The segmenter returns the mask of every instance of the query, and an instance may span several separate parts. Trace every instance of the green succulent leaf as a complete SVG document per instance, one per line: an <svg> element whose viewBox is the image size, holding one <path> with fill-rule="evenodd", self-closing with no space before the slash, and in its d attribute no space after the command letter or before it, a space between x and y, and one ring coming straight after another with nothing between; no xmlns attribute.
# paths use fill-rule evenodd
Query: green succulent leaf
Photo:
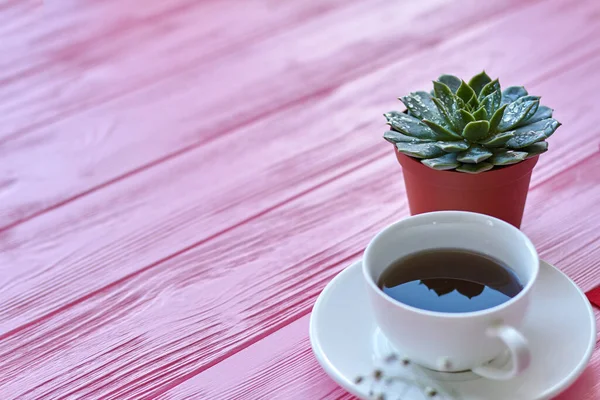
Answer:
<svg viewBox="0 0 600 400"><path fill-rule="evenodd" d="M394 129L406 135L420 139L436 139L436 134L426 125L416 118L407 114L394 111L384 114L384 115L389 125Z"/></svg>
<svg viewBox="0 0 600 400"><path fill-rule="evenodd" d="M438 139L443 140L459 140L463 138L459 135L434 122L427 120L422 121L433 130L437 135Z"/></svg>
<svg viewBox="0 0 600 400"><path fill-rule="evenodd" d="M443 83L438 81L434 81L433 84L435 96L439 99L446 108L450 110L454 102L454 95L451 89L447 85Z"/></svg>
<svg viewBox="0 0 600 400"><path fill-rule="evenodd" d="M461 84L461 79L453 75L446 74L439 76L438 81L443 83L448 86L453 93L457 93L457 91L459 88Z"/></svg>
<svg viewBox="0 0 600 400"><path fill-rule="evenodd" d="M521 149L529 146L535 143L547 139L544 133L540 131L528 131L520 134L516 135L507 142L505 146L510 149Z"/></svg>
<svg viewBox="0 0 600 400"><path fill-rule="evenodd" d="M434 97L432 99L438 110L443 117L443 124L448 128L453 130L457 129L454 126L453 119L450 114L449 112L440 100Z"/></svg>
<svg viewBox="0 0 600 400"><path fill-rule="evenodd" d="M458 130L456 130L462 134L462 132L468 123L472 122L476 120L474 116L469 112L463 109L462 108L459 112L460 125Z"/></svg>
<svg viewBox="0 0 600 400"><path fill-rule="evenodd" d="M459 140L461 141L438 141L435 143L438 147L444 151L449 153L454 152L458 152L466 150L470 147L469 143L463 140Z"/></svg>
<svg viewBox="0 0 600 400"><path fill-rule="evenodd" d="M556 120L552 118L547 119L543 120L532 123L518 128L514 131L516 136L521 133L529 131L542 131L547 138L551 136L561 124Z"/></svg>
<svg viewBox="0 0 600 400"><path fill-rule="evenodd" d="M417 158L433 158L441 156L446 153L438 147L433 143L414 143L398 142L395 147L401 152L409 156Z"/></svg>
<svg viewBox="0 0 600 400"><path fill-rule="evenodd" d="M521 122L534 115L539 105L539 97L533 96L524 96L507 105L502 118L498 126L498 131L506 131L514 128Z"/></svg>
<svg viewBox="0 0 600 400"><path fill-rule="evenodd" d="M506 89L502 92L502 96L501 105L508 104L513 102L520 98L528 95L527 91L524 87L520 86L511 86Z"/></svg>
<svg viewBox="0 0 600 400"><path fill-rule="evenodd" d="M499 108L501 99L501 95L500 91L496 91L483 98L481 102L482 107L486 110L488 116L493 116L497 109Z"/></svg>
<svg viewBox="0 0 600 400"><path fill-rule="evenodd" d="M493 164L497 166L502 166L514 164L522 161L527 158L528 153L523 151L516 151L505 149L497 150L489 161Z"/></svg>
<svg viewBox="0 0 600 400"><path fill-rule="evenodd" d="M466 105L471 111L476 110L480 107L479 102L477 98L477 96L473 96Z"/></svg>
<svg viewBox="0 0 600 400"><path fill-rule="evenodd" d="M471 113L463 109L462 109L458 111L460 113L463 120L464 121L467 123L475 121L476 119Z"/></svg>
<svg viewBox="0 0 600 400"><path fill-rule="evenodd" d="M526 96L522 98L517 100L517 102L522 101L534 101L534 106L526 115L524 119L524 121L528 121L530 119L536 114L540 104L539 105L540 97L538 96Z"/></svg>
<svg viewBox="0 0 600 400"><path fill-rule="evenodd" d="M495 92L499 93L501 98L501 89L500 84L498 79L495 79L484 86L479 94L478 98L480 102L481 101L487 96Z"/></svg>
<svg viewBox="0 0 600 400"><path fill-rule="evenodd" d="M486 71L482 71L482 72L476 75L469 81L469 85L474 91L478 96L482 90L484 86L491 82L493 80L484 72Z"/></svg>
<svg viewBox="0 0 600 400"><path fill-rule="evenodd" d="M476 164L489 158L493 156L493 153L484 147L479 145L472 145L468 150L458 153L457 160L463 163L469 163Z"/></svg>
<svg viewBox="0 0 600 400"><path fill-rule="evenodd" d="M456 132L458 132L460 137L460 135L466 126L469 122L472 122L472 118L475 118L471 115L467 115L460 111L464 111L462 109L457 112L457 113L455 117L456 123Z"/></svg>
<svg viewBox="0 0 600 400"><path fill-rule="evenodd" d="M505 104L495 111L491 119L490 120L490 132L494 133L498 131L497 130L499 124L502 119L505 109L509 105Z"/></svg>
<svg viewBox="0 0 600 400"><path fill-rule="evenodd" d="M513 131L514 135L506 144L506 147L512 149L519 149L527 147L535 143L546 139L552 135L561 124L557 121L551 118L536 122L522 127L521 127Z"/></svg>
<svg viewBox="0 0 600 400"><path fill-rule="evenodd" d="M457 90L455 95L462 99L465 103L468 103L472 98L477 96L474 91L466 82L462 81L461 81L460 85Z"/></svg>
<svg viewBox="0 0 600 400"><path fill-rule="evenodd" d="M485 140L477 142L487 147L490 148L495 148L504 146L513 136L514 138L514 132L505 132L497 134Z"/></svg>
<svg viewBox="0 0 600 400"><path fill-rule="evenodd" d="M479 121L487 120L488 118L488 114L486 108L483 106L482 105L479 109L472 114L475 119Z"/></svg>
<svg viewBox="0 0 600 400"><path fill-rule="evenodd" d="M556 120L551 118L543 120L527 125L528 126L517 128L520 129L528 127L530 128L530 129L538 126L542 126L542 128L541 128L545 133L545 135L546 139L553 135L553 134L562 124Z"/></svg>
<svg viewBox="0 0 600 400"><path fill-rule="evenodd" d="M476 142L484 139L488 136L489 126L489 121L475 121L467 124L461 135L468 140L472 142Z"/></svg>
<svg viewBox="0 0 600 400"><path fill-rule="evenodd" d="M446 109L454 127L456 127L456 117L459 109L464 108L465 104L461 98L455 96L452 92L448 86L443 83L439 82L433 82L433 88L435 95L442 103Z"/></svg>
<svg viewBox="0 0 600 400"><path fill-rule="evenodd" d="M408 136L396 131L389 130L384 133L384 139L393 144L400 142L417 143L430 142L434 141L430 139L420 139L413 137Z"/></svg>
<svg viewBox="0 0 600 400"><path fill-rule="evenodd" d="M465 107L464 101L458 97L454 95L448 86L440 82L434 82L434 91L436 96L443 105L447 111L447 114L451 122L453 127L458 130L458 128L460 125L460 120L458 120L458 110Z"/></svg>
<svg viewBox="0 0 600 400"><path fill-rule="evenodd" d="M531 124L542 120L547 119L552 117L553 111L551 108L541 105L540 105L534 115L527 119L526 121L522 121L518 126L522 126L527 124Z"/></svg>
<svg viewBox="0 0 600 400"><path fill-rule="evenodd" d="M544 141L542 141L533 144L522 149L522 151L524 151L528 153L528 154L527 158L531 158L543 153L547 151L548 149L548 142Z"/></svg>
<svg viewBox="0 0 600 400"><path fill-rule="evenodd" d="M482 163L474 164L466 164L468 163L462 164L456 168L456 171L473 174L475 174L487 171L493 168L495 166L491 163L487 162L480 162Z"/></svg>
<svg viewBox="0 0 600 400"><path fill-rule="evenodd" d="M411 114L413 116L420 119L426 119L437 122L441 122L443 118L432 100L432 96L428 93L423 91L419 91L410 94L410 95L400 98Z"/></svg>
<svg viewBox="0 0 600 400"><path fill-rule="evenodd" d="M421 161L424 165L437 170L450 170L454 169L461 164L457 161L457 153L450 153L442 156L430 159L425 159Z"/></svg>

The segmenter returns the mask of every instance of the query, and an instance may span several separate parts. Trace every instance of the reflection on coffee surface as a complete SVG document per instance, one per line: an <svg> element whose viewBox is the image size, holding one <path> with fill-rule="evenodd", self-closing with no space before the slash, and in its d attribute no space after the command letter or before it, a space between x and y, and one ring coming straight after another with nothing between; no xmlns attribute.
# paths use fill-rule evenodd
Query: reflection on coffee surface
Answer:
<svg viewBox="0 0 600 400"><path fill-rule="evenodd" d="M378 285L387 295L404 304L425 310L442 312L455 313L478 311L494 307L507 301L518 294L524 288L513 271L505 264L486 255L462 249L433 249L412 254L395 261L384 271L379 280Z"/></svg>

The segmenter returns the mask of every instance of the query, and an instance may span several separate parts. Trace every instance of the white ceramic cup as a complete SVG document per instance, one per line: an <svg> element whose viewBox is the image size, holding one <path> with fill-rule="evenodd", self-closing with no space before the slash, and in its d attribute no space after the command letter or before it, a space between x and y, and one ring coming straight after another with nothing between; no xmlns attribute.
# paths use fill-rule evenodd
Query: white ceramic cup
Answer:
<svg viewBox="0 0 600 400"><path fill-rule="evenodd" d="M521 373L528 367L531 357L527 340L518 330L529 304L532 288L536 281L539 269L539 257L532 243L520 230L501 220L482 214L454 211L443 211L412 216L388 226L371 240L365 251L363 261L363 274L367 284L373 312L379 327L393 345L416 363L432 369L444 371L458 371L471 370L479 375L490 379L505 380L510 379ZM512 269L523 285L522 291L506 302L491 308L475 312L455 313L433 312L409 306L395 300L384 293L377 284L382 272L394 261L415 252L439 248L450 248L470 250L485 254L503 262ZM502 354L507 348L511 354L510 370L492 367L487 363Z"/></svg>

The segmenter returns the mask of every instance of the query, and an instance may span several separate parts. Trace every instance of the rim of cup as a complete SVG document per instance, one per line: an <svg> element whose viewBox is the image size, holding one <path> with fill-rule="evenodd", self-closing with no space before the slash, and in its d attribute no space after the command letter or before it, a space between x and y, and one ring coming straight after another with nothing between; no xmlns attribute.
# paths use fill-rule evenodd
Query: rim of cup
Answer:
<svg viewBox="0 0 600 400"><path fill-rule="evenodd" d="M491 314L510 306L518 301L528 293L537 279L539 271L539 257L536 249L531 241L522 231L510 224L497 218L483 214L463 211L437 211L411 216L397 221L387 226L373 237L365 249L363 258L362 267L363 276L367 282L367 284L389 303L407 310L413 312L434 317L449 318L469 318ZM498 224L521 237L522 241L534 263L533 272L531 277L516 296L501 304L485 309L477 311L451 313L447 312L433 311L423 309L405 304L384 293L372 278L367 264L370 254L375 251L376 242L383 236L403 225L412 224L416 222L423 221L422 225L430 224L434 222L440 222L440 218L445 218L447 222L454 221L480 222L491 221L495 224Z"/></svg>

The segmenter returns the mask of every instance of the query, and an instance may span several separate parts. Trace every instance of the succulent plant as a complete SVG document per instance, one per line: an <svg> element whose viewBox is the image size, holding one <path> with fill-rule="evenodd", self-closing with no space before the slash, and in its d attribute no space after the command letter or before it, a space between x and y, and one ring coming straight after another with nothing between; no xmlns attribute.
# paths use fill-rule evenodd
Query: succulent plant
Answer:
<svg viewBox="0 0 600 400"><path fill-rule="evenodd" d="M469 173L478 173L517 163L545 152L548 148L547 140L561 124L552 117L553 109L539 104L541 97L528 95L524 87L512 86L502 91L498 79L492 80L485 72L481 72L467 83L453 75L443 75L433 82L433 89L430 93L422 91L412 93L400 99L408 109L403 112L394 111L383 114L392 129L384 133L384 138L395 145L399 152L418 159L428 167L439 170L453 170Z"/></svg>

